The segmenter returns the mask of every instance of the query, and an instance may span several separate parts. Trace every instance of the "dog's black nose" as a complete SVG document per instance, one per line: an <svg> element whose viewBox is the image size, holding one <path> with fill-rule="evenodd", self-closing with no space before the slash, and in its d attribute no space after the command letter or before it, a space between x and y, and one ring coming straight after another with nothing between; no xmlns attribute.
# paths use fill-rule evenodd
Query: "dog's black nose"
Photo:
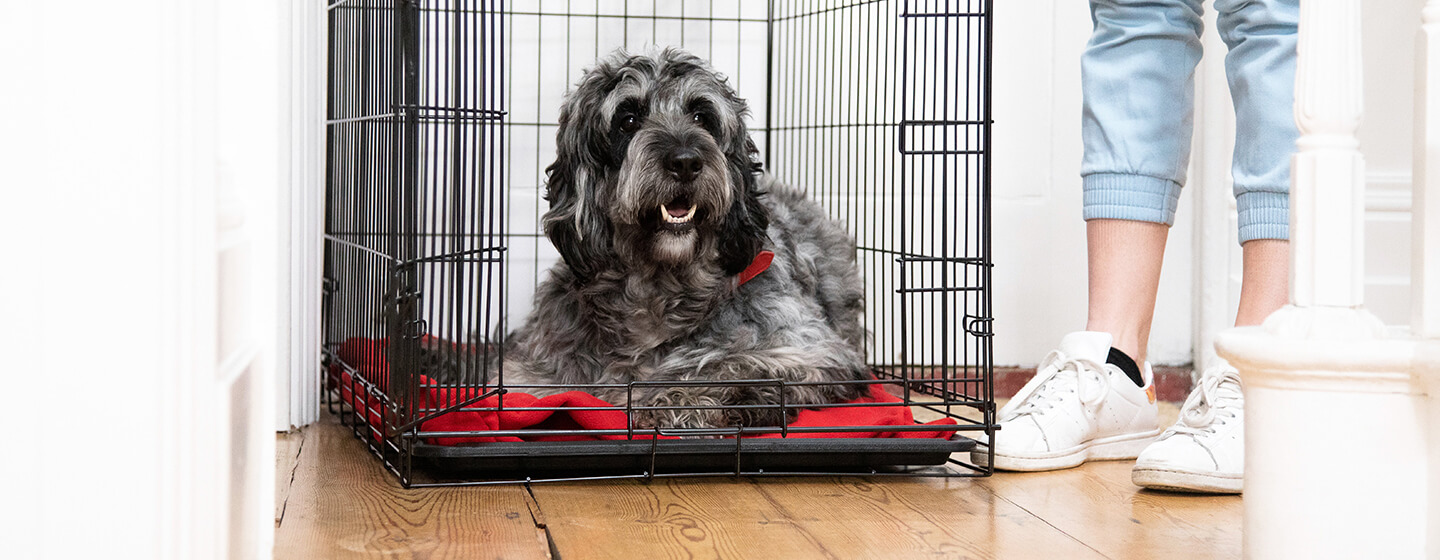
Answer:
<svg viewBox="0 0 1440 560"><path fill-rule="evenodd" d="M690 148L680 148L670 152L665 159L664 164L665 169L670 172L671 176L682 182L689 182L695 179L700 173L702 169L701 155L698 151Z"/></svg>

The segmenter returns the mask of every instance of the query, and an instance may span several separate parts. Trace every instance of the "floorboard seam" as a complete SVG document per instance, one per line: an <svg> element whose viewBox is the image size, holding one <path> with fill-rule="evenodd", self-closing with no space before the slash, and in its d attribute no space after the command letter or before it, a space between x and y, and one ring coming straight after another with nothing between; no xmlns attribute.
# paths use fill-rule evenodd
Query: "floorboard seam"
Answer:
<svg viewBox="0 0 1440 560"><path fill-rule="evenodd" d="M1013 505L1031 516L1081 545L1091 550L1103 558L1111 559L1112 558L1080 539L1050 522L1041 516L1033 512L1027 508L995 491L993 488L985 487L985 489L997 498Z"/></svg>
<svg viewBox="0 0 1440 560"><path fill-rule="evenodd" d="M765 500L788 520L793 520L797 518L791 511L777 500L760 482L757 478L751 477L747 481L758 493ZM800 534L804 536L805 540L820 550L825 557L831 559L837 558L824 544L823 540L817 537L809 530L798 523L792 523L792 527Z"/></svg>
<svg viewBox="0 0 1440 560"><path fill-rule="evenodd" d="M530 512L532 521L548 547L548 554L551 560L561 560L561 556L554 538L548 528L548 524L538 502L538 498L534 495L532 486L527 483L524 485L527 508Z"/></svg>
<svg viewBox="0 0 1440 560"><path fill-rule="evenodd" d="M289 480L287 483L287 491L285 494L285 498L280 507L280 513L275 522L275 527L278 528L282 526L285 515L288 510L288 502L291 496L294 485L295 477L299 467L304 445L305 444L307 431L302 429L300 432L299 444L296 449L294 457L295 461L291 468Z"/></svg>

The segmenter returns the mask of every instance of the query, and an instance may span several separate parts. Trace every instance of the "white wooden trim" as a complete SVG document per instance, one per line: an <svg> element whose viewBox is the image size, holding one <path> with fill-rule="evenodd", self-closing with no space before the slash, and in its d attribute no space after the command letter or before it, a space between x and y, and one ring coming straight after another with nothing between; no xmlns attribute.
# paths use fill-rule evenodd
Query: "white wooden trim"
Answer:
<svg viewBox="0 0 1440 560"><path fill-rule="evenodd" d="M1199 125L1193 153L1189 188L1199 190L1194 194L1195 210L1193 315L1194 319L1194 362L1197 370L1203 371L1215 359L1214 340L1217 333L1232 326L1235 314L1233 302L1238 301L1238 285L1233 279L1239 272L1230 270L1238 251L1231 169L1235 132L1235 117L1224 66L1225 46L1215 31L1209 31L1201 38L1205 53L1197 70L1196 115L1194 121ZM1206 10L1206 30L1215 30L1215 10Z"/></svg>
<svg viewBox="0 0 1440 560"><path fill-rule="evenodd" d="M1440 252L1440 1L1432 0L1426 2L1421 15L1421 28L1417 41L1416 65L1414 175L1412 209L1412 332L1423 338L1440 338L1440 259L1434 256Z"/></svg>
<svg viewBox="0 0 1440 560"><path fill-rule="evenodd" d="M161 264L162 292L168 295L160 303L168 328L157 337L162 354L175 357L164 361L160 385L168 390L159 427L165 435L159 455L162 461L161 520L159 526L162 558L198 558L218 556L223 545L218 503L223 482L215 465L217 418L205 413L217 404L213 381L216 377L215 252L216 212L215 124L213 120L216 85L214 73L201 70L217 60L214 3L170 0L157 10L164 29L168 56L156 63L165 67L156 93L161 99L160 126L165 144L161 146L161 200L174 201L158 212L161 237L171 246Z"/></svg>
<svg viewBox="0 0 1440 560"><path fill-rule="evenodd" d="M1422 363L1417 368L1427 379L1429 416L1425 426L1428 430L1428 486L1425 554L1430 558L1440 557L1440 477L1435 474L1440 466L1440 258L1433 258L1440 249L1440 0L1427 0L1421 12L1419 33L1416 44L1415 101L1413 150L1411 288L1412 307L1411 330L1415 337L1429 340L1429 361L1428 368Z"/></svg>
<svg viewBox="0 0 1440 560"><path fill-rule="evenodd" d="M1407 214L1411 212L1413 204L1412 187L1412 175L1407 173L1368 173L1366 179L1367 186L1364 198L1364 208L1367 213L1400 213Z"/></svg>
<svg viewBox="0 0 1440 560"><path fill-rule="evenodd" d="M280 326L277 335L277 367L281 373L281 381L276 384L276 431L286 431L318 420L320 380L319 355L321 343L320 289L323 270L322 247L324 190L323 184L326 14L324 5L304 2L288 3L288 27L285 31L284 79L289 85L284 107L289 129L285 131L281 158L285 163L279 237L279 281L282 286L275 317Z"/></svg>

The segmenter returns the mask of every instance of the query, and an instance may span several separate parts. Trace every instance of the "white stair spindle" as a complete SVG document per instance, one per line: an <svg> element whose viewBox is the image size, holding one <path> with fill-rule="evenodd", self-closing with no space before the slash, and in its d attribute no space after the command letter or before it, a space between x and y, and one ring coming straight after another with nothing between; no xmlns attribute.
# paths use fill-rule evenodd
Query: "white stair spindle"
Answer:
<svg viewBox="0 0 1440 560"><path fill-rule="evenodd" d="M1319 306L1357 307L1363 300L1363 186L1365 166L1356 135L1363 110L1359 0L1319 0L1302 2L1295 97L1295 119L1301 135L1292 164L1293 179L1291 197L1291 245L1295 265L1292 269L1291 301L1300 307Z"/></svg>

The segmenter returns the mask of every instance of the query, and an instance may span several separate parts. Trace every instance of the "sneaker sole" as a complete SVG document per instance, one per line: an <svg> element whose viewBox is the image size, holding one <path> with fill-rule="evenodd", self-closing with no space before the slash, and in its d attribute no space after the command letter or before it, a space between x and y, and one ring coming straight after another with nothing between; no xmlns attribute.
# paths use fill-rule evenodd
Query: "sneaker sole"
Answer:
<svg viewBox="0 0 1440 560"><path fill-rule="evenodd" d="M1119 435L1090 441L1074 448L1051 453L1032 455L1009 455L996 452L994 468L998 470L1032 472L1066 469L1078 466L1088 461L1128 460L1137 458L1142 451L1159 436L1162 430L1157 428L1149 432ZM984 451L978 449L971 452L971 459L977 466L985 467L989 455Z"/></svg>
<svg viewBox="0 0 1440 560"><path fill-rule="evenodd" d="M1243 475L1239 476L1214 473L1204 473L1162 468L1137 466L1132 472L1132 482L1138 486L1151 489L1177 492L1219 494L1243 494Z"/></svg>

